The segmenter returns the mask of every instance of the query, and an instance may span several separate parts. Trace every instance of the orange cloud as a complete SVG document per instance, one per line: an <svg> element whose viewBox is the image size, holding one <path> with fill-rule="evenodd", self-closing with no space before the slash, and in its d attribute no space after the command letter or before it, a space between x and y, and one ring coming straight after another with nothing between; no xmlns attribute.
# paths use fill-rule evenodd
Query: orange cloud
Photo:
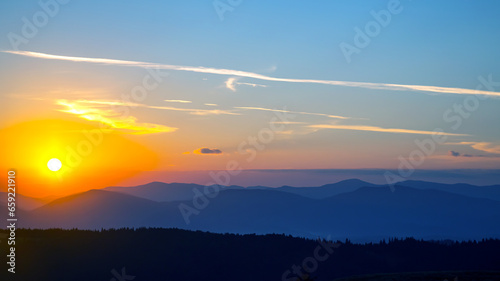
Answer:
<svg viewBox="0 0 500 281"><path fill-rule="evenodd" d="M74 100L72 101L62 99L56 100L56 104L66 108L58 111L76 115L86 120L98 122L105 124L111 129L115 129L123 133L138 134L145 134L173 132L178 128L158 124L138 122L136 117L129 115L127 108L136 107L165 110L186 112L193 115L239 115L241 114L226 110L213 109L209 110L203 109L195 109L160 106L153 106L129 102L106 100Z"/></svg>
<svg viewBox="0 0 500 281"><path fill-rule="evenodd" d="M457 143L448 143L446 144L455 145L465 145L469 146L474 149L477 150L493 154L500 154L500 145L498 144L493 143L489 142L461 142Z"/></svg>
<svg viewBox="0 0 500 281"><path fill-rule="evenodd" d="M122 132L126 132L134 134L147 134L156 133L173 132L177 130L177 128L157 124L147 123L138 123L136 117L128 115L125 110L122 114L115 109L111 109L110 106L117 106L115 105L127 106L128 105L118 102L106 102L106 103L95 101L78 101L57 100L56 103L67 108L59 111L76 115L86 120L100 122L110 127L110 129L116 129Z"/></svg>
<svg viewBox="0 0 500 281"><path fill-rule="evenodd" d="M77 100L73 102L76 102L82 104L110 105L111 106L134 107L140 107L145 108L165 110L186 112L190 114L197 115L239 115L241 114L226 110L216 110L196 109L184 108L161 106L154 106L150 105L119 101L99 100Z"/></svg>
<svg viewBox="0 0 500 281"><path fill-rule="evenodd" d="M383 128L374 126L354 125L333 125L325 124L323 125L309 125L308 127L316 129L330 129L347 130L368 131L377 132L394 133L409 134L413 134L432 135L437 134L449 136L468 136L463 134L444 133L440 132L438 133L433 131L411 130L407 129L387 128Z"/></svg>

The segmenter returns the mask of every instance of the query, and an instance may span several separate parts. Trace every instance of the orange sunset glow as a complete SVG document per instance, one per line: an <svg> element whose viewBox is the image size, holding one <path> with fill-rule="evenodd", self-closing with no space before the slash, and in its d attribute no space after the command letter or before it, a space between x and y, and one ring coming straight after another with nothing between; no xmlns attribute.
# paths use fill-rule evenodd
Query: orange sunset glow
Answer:
<svg viewBox="0 0 500 281"><path fill-rule="evenodd" d="M188 1L0 0L0 265L0 281L203 281L375 281L500 280L500 51L500 0L414 1L410 0L278 1L222 0Z"/></svg>
<svg viewBox="0 0 500 281"><path fill-rule="evenodd" d="M3 169L8 170L14 167L22 180L18 190L21 194L34 197L42 197L50 195L66 195L94 188L100 188L114 184L141 171L154 169L158 162L156 154L150 150L118 133L109 131L104 127L97 127L87 124L75 122L58 120L40 120L21 123L1 130L2 142L0 149L0 154L10 160L7 167L2 161ZM48 167L48 162L52 159L59 159L62 165L60 169ZM15 139L6 136L16 135ZM30 174L26 178L21 174Z"/></svg>

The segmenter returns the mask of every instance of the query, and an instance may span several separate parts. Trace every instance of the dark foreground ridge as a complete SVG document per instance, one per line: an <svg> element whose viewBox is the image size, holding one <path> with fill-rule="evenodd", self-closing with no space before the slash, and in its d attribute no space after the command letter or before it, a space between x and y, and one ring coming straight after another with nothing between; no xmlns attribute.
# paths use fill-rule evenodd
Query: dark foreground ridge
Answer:
<svg viewBox="0 0 500 281"><path fill-rule="evenodd" d="M47 230L34 230L18 229L16 243L16 275L6 272L7 257L3 254L0 260L4 268L0 274L0 280L70 280L74 281L105 280L163 281L172 280L218 280L259 281L272 280L300 280L298 275L306 280L327 281L357 275L418 272L389 278L377 276L353 278L344 280L443 280L443 276L455 276L450 281L455 277L477 275L476 279L457 279L462 280L500 280L500 272L500 239L490 239L465 242L416 240L411 238L382 241L378 243L356 244L346 241L333 243L324 241L298 238L284 235L250 235L222 234L174 229L142 228L95 231L51 229ZM6 243L0 243L0 252L7 253ZM1 236L5 237L6 231L2 229ZM448 271L461 271L454 274ZM308 271L311 279L306 278Z"/></svg>
<svg viewBox="0 0 500 281"><path fill-rule="evenodd" d="M350 277L346 278L336 279L334 281L407 281L497 281L500 277L500 272L476 271L454 271L450 272L420 272L406 273L386 274L382 274Z"/></svg>

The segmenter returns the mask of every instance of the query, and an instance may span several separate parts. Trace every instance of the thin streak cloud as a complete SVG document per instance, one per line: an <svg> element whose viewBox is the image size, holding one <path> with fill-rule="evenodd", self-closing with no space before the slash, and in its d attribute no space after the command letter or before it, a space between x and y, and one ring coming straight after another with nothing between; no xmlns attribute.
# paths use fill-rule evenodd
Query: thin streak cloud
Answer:
<svg viewBox="0 0 500 281"><path fill-rule="evenodd" d="M389 133L410 134L433 135L438 134L448 136L469 136L462 134L458 134L439 132L430 131L416 130L403 129L393 128L383 128L374 126L354 125L339 125L321 124L319 125L309 125L308 128L321 129L325 129L348 130L364 131L379 132Z"/></svg>
<svg viewBox="0 0 500 281"><path fill-rule="evenodd" d="M226 110L216 110L196 109L182 108L163 106L154 106L142 104L127 102L118 101L100 100L96 101L90 100L77 100L73 102L84 104L94 104L116 106L137 107L166 110L175 111L187 112L194 115L241 115L241 114L234 112Z"/></svg>
<svg viewBox="0 0 500 281"><path fill-rule="evenodd" d="M456 143L448 143L446 144L453 145L464 145L469 146L474 149L476 150L485 152L493 154L500 154L500 144L497 144L489 142L460 142Z"/></svg>
<svg viewBox="0 0 500 281"><path fill-rule="evenodd" d="M174 103L192 103L192 101L182 100L164 100L165 102Z"/></svg>
<svg viewBox="0 0 500 281"><path fill-rule="evenodd" d="M240 85L244 85L254 87L261 87L265 88L268 86L266 85L251 83L239 82L235 84Z"/></svg>
<svg viewBox="0 0 500 281"><path fill-rule="evenodd" d="M299 125L308 124L305 122L289 121L276 121L271 123L273 124L290 125Z"/></svg>
<svg viewBox="0 0 500 281"><path fill-rule="evenodd" d="M348 117L333 115L318 113L301 112L284 110L255 107L234 107L234 108L246 110L250 110L269 111L274 112L289 113L294 114L309 115L320 116L338 119L353 119L350 117Z"/></svg>
<svg viewBox="0 0 500 281"><path fill-rule="evenodd" d="M225 84L226 88L230 89L231 91L236 92L236 86L238 85L242 85L254 87L261 87L265 88L268 86L259 84L252 83L236 82L241 78L239 77L232 77L227 80L226 80Z"/></svg>
<svg viewBox="0 0 500 281"><path fill-rule="evenodd" d="M201 73L250 78L267 81L295 83L302 83L319 84L361 88L381 90L406 91L413 91L437 93L459 94L474 95L500 96L499 92L449 87L445 87L418 85L408 85L384 83L353 82L345 81L302 79L278 78L250 72L236 70L212 68L199 66L195 67L191 66L183 66L133 61L97 58L91 58L55 55L36 52L22 51L3 51L1 52L25 56L53 60L60 60L78 62L83 62L110 65L115 65L163 69Z"/></svg>

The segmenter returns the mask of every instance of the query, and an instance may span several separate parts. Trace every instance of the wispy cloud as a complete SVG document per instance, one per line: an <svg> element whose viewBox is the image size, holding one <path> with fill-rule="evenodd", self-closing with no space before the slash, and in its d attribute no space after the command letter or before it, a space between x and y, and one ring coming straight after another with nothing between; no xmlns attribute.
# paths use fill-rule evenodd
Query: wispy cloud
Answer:
<svg viewBox="0 0 500 281"><path fill-rule="evenodd" d="M474 149L476 150L485 152L493 154L499 154L500 156L500 145L498 144L493 143L489 142L459 142L455 143L447 143L445 144L452 145L464 145L469 146Z"/></svg>
<svg viewBox="0 0 500 281"><path fill-rule="evenodd" d="M265 71L270 72L271 72L271 73L276 71L277 70L277 66L275 65L273 65L270 67Z"/></svg>
<svg viewBox="0 0 500 281"><path fill-rule="evenodd" d="M236 92L236 87L235 83L237 79L238 78L231 77L233 78L230 78L225 82L226 88L230 89L231 91Z"/></svg>
<svg viewBox="0 0 500 281"><path fill-rule="evenodd" d="M239 77L232 77L227 80L226 80L225 84L226 88L230 89L231 91L236 92L236 86L238 85L242 85L254 87L262 87L264 88L268 86L266 85L257 84L253 83L237 82L239 79Z"/></svg>
<svg viewBox="0 0 500 281"><path fill-rule="evenodd" d="M219 106L216 104L210 103L206 103L203 105L210 106Z"/></svg>
<svg viewBox="0 0 500 281"><path fill-rule="evenodd" d="M347 130L366 131L379 132L390 133L407 134L411 134L432 135L437 134L449 136L469 136L463 134L443 133L441 132L437 133L432 131L414 130L405 129L391 128L383 128L374 126L354 125L342 125L322 124L317 125L309 125L308 128L321 129L326 129Z"/></svg>
<svg viewBox="0 0 500 281"><path fill-rule="evenodd" d="M500 145L488 142L478 142L470 144L472 148L476 149L477 150L486 152L494 154L500 154Z"/></svg>
<svg viewBox="0 0 500 281"><path fill-rule="evenodd" d="M276 131L276 134L285 135L293 135L295 132L292 130L287 130L285 131Z"/></svg>
<svg viewBox="0 0 500 281"><path fill-rule="evenodd" d="M138 122L136 117L125 114L98 103L81 103L77 101L57 100L55 103L66 108L59 111L76 115L81 118L91 121L100 122L107 125L112 129L117 129L123 132L135 134L147 134L158 133L173 132L177 130L177 128L156 124L148 123L142 123ZM108 104L109 105L117 105L113 103Z"/></svg>
<svg viewBox="0 0 500 281"><path fill-rule="evenodd" d="M227 69L212 68L199 66L184 66L144 62L97 58L92 58L54 55L36 52L22 51L3 51L1 52L19 55L44 59L92 63L108 65L116 65L138 67L166 69L177 71L184 71L202 73L250 78L267 81L295 83L307 83L351 87L382 90L407 91L429 92L434 93L463 94L478 94L492 96L500 96L499 92L449 87L445 87L418 85L409 85L385 83L354 82L346 81L325 80L305 79L281 78L273 77L251 72ZM234 85L235 80L229 86L226 80L226 87Z"/></svg>
<svg viewBox="0 0 500 281"><path fill-rule="evenodd" d="M300 125L307 124L306 122L290 121L276 121L271 123L273 124L290 125Z"/></svg>
<svg viewBox="0 0 500 281"><path fill-rule="evenodd" d="M259 107L233 107L237 109L249 110L253 110L266 111L277 112L294 114L307 115L321 116L326 117L338 119L351 119L351 117L347 117L334 115L318 113L303 112L274 109L265 108Z"/></svg>
<svg viewBox="0 0 500 281"><path fill-rule="evenodd" d="M101 122L113 129L119 129L123 132L135 134L146 134L168 132L175 132L177 128L157 124L147 123L139 123L136 117L130 115L128 110L123 108L130 108L135 107L185 112L189 114L198 115L240 115L239 113L223 110L217 110L193 109L159 106L154 106L129 102L109 100L75 100L57 99L56 104L64 107L64 109L58 111L76 115L81 118L91 121Z"/></svg>
<svg viewBox="0 0 500 281"><path fill-rule="evenodd" d="M201 109L181 108L169 106L154 106L150 105L119 101L107 100L76 100L75 103L82 104L93 104L114 106L137 107L165 110L186 112L193 115L241 115L240 113L232 112L234 111L213 109L214 110Z"/></svg>
<svg viewBox="0 0 500 281"><path fill-rule="evenodd" d="M257 84L251 83L239 82L236 84L241 85L245 85L253 87L261 87L266 88L267 86L268 85Z"/></svg>
<svg viewBox="0 0 500 281"><path fill-rule="evenodd" d="M164 100L165 102L174 103L192 103L192 101L182 100Z"/></svg>

